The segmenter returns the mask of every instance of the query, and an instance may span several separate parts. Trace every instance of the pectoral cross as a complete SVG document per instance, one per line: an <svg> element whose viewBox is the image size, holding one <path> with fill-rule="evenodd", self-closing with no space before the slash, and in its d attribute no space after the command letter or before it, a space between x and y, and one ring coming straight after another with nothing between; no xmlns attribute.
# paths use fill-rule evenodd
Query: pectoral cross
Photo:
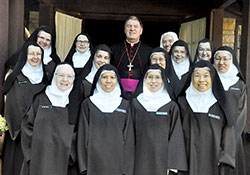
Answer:
<svg viewBox="0 0 250 175"><path fill-rule="evenodd" d="M130 64L126 66L129 68L129 73L132 69L132 67L134 67L130 61Z"/></svg>

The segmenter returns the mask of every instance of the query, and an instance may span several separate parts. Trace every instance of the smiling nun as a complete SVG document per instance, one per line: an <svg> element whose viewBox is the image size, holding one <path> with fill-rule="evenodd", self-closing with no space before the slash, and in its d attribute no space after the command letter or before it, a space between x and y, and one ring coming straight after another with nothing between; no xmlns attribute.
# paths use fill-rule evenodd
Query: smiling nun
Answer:
<svg viewBox="0 0 250 175"><path fill-rule="evenodd" d="M177 40L172 46L170 52L171 60L169 63L168 78L169 76L170 83L173 89L176 96L177 97L179 96L182 91L183 88L188 77L188 73L192 66L192 62L187 43L186 42L182 40Z"/></svg>
<svg viewBox="0 0 250 175"><path fill-rule="evenodd" d="M245 79L244 79L239 66L235 53L230 47L226 46L221 46L223 47L218 48L215 53L213 58L213 62L224 88L227 100L230 104L231 109L236 121L235 124L236 147L236 167L232 173L232 175L246 175L244 150L242 140L242 136L245 126L247 118L247 110L246 105L247 93Z"/></svg>
<svg viewBox="0 0 250 175"><path fill-rule="evenodd" d="M196 49L196 53L194 59L194 63L198 62L200 60L205 60L211 62L212 58L213 55L215 50L215 46L211 40L207 39L201 39L203 40L199 41Z"/></svg>
<svg viewBox="0 0 250 175"><path fill-rule="evenodd" d="M72 144L74 136L74 129L75 125L69 124L69 118L68 105L72 102L69 97L72 90L75 74L72 66L66 63L61 63L56 68L53 77L51 85L47 86L44 92L37 95L25 116L22 123L22 145L24 156L24 167L22 170L23 175L64 175L75 174L71 171L78 172L73 169L74 158L72 156L74 148L72 148Z"/></svg>
<svg viewBox="0 0 250 175"><path fill-rule="evenodd" d="M90 36L85 33L79 33L75 38L71 48L67 56L66 57L64 62L71 64L74 69L75 73L76 73L76 77L80 74L82 70L86 68L90 59L91 55L93 51L93 44L91 39Z"/></svg>
<svg viewBox="0 0 250 175"><path fill-rule="evenodd" d="M6 95L6 99L4 113L9 129L5 135L5 144L3 156L3 174L14 175L19 175L23 159L23 156L21 148L21 122L24 114L31 104L33 99L34 95L38 93L47 85L48 81L47 77L44 70L43 58L44 58L43 50L37 43L33 42L27 42L23 47L23 49L18 57L18 61L13 71L7 78L4 83L2 92Z"/></svg>
<svg viewBox="0 0 250 175"><path fill-rule="evenodd" d="M160 47L164 49L168 52L170 52L170 50L174 42L176 42L178 39L178 37L176 33L171 31L167 32L163 34L162 35L160 41Z"/></svg>
<svg viewBox="0 0 250 175"><path fill-rule="evenodd" d="M37 27L36 29L30 36L26 42L31 42L29 41L35 42L43 49L44 53L43 63L45 66L45 68L46 74L49 80L51 80L53 75L54 70L57 64L61 62L60 58L58 56L56 51L55 40L56 40L55 36L52 31L48 26L44 25ZM18 57L24 48L25 43L24 45L22 47L17 50L14 54L10 56L5 64L5 70L12 69L13 69L17 62L18 58Z"/></svg>
<svg viewBox="0 0 250 175"><path fill-rule="evenodd" d="M173 101L175 97L173 92L170 86L167 82L165 71L158 65L152 65L147 70L142 81L140 83L137 90L140 94L132 102L135 113L136 150L135 157L135 175L150 175L154 174L161 175L165 175L171 171L171 174L176 173L179 171L187 171L187 166L185 146L180 117L180 112L177 103Z"/></svg>
<svg viewBox="0 0 250 175"><path fill-rule="evenodd" d="M114 66L108 64L99 68L95 76L91 93L91 96L82 102L79 116L77 144L78 157L80 172L81 173L87 172L88 175L109 175L113 174L116 175L120 174L133 175L134 157L134 138L131 108L130 103L122 98L124 94L118 72Z"/></svg>
<svg viewBox="0 0 250 175"><path fill-rule="evenodd" d="M224 172L224 169L230 170L235 167L235 137L233 125L234 121L230 112L228 103L225 98L224 90L214 66L208 61L202 60L195 64L190 73L189 79L187 82L188 87L185 91L185 96L179 97L178 102L180 107L183 127L186 147L189 163L189 175L217 175L222 172Z"/></svg>

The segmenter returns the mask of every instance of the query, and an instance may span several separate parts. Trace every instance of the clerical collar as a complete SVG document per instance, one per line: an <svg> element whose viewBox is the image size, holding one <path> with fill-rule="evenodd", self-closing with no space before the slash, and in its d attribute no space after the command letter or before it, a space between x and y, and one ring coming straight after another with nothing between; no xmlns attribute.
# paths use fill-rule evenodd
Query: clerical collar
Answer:
<svg viewBox="0 0 250 175"><path fill-rule="evenodd" d="M138 42L133 43L129 42L126 38L126 42L132 46L132 47L136 44L140 42L140 40L136 41Z"/></svg>

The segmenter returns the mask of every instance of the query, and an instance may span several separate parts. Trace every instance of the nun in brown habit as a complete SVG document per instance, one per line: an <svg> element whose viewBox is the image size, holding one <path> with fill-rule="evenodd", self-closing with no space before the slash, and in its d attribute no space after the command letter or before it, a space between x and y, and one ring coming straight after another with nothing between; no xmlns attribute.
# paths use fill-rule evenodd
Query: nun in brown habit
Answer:
<svg viewBox="0 0 250 175"><path fill-rule="evenodd" d="M74 71L71 65L64 63L58 65L55 70L51 85L47 86L44 92L37 95L28 111L24 117L22 124L22 146L24 157L24 166L22 170L22 175L73 175L78 174L76 163L76 150L75 143L76 141L75 125L69 123L70 115L68 109L69 103L73 103L70 98L70 94L73 88L73 84L75 75Z"/></svg>
<svg viewBox="0 0 250 175"><path fill-rule="evenodd" d="M139 84L136 92L140 94L132 101L132 105L134 114L136 141L135 158L135 175L163 175L180 173L180 171L187 171L187 163L185 147L179 108L177 104L174 100L175 96L167 80L164 69L163 69L158 65L151 65L146 71L144 78Z"/></svg>
<svg viewBox="0 0 250 175"><path fill-rule="evenodd" d="M134 157L134 138L132 118L130 103L123 98L123 91L120 79L117 71L114 66L107 64L98 69L94 79L91 96L82 102L79 117L78 127L77 134L78 132L77 143L77 150L80 173L91 175L133 175Z"/></svg>
<svg viewBox="0 0 250 175"><path fill-rule="evenodd" d="M207 61L201 60L195 64L190 72L190 75L186 84L185 96L179 97L178 101L180 108L185 141L189 164L189 175L227 175L229 174L224 172L230 172L235 166L235 144L234 123L234 119L230 109L231 107L225 97L224 89L223 88L218 75L213 65Z"/></svg>
<svg viewBox="0 0 250 175"><path fill-rule="evenodd" d="M86 64L84 68L76 79L74 89L71 96L74 100L74 105L70 105L69 108L71 115L70 123L74 124L77 123L80 107L81 102L86 98L90 96L91 92L91 90L95 75L98 70L102 65L109 64L111 59L112 55L111 49L105 44L101 44L97 46L96 45L94 53Z"/></svg>
<svg viewBox="0 0 250 175"><path fill-rule="evenodd" d="M5 140L3 152L3 175L19 175L23 159L23 156L21 148L21 122L24 115L26 111L29 107L35 94L39 93L47 84L47 78L43 62L44 55L43 50L39 45L34 42L28 42L24 45L23 49L18 58L18 61L15 66L12 73L8 76L3 86L3 92L6 96L6 100L4 112L4 115L6 118L9 129L5 136Z"/></svg>
<svg viewBox="0 0 250 175"><path fill-rule="evenodd" d="M230 104L230 107L235 118L235 125L236 147L236 163L235 168L231 174L234 175L246 175L245 158L242 137L246 122L247 118L247 110L246 105L247 97L247 93L245 80L241 72L235 53L231 48L226 46L222 46L217 49L214 55L212 60L217 71L225 91L226 96L227 100Z"/></svg>
<svg viewBox="0 0 250 175"><path fill-rule="evenodd" d="M181 40L177 40L172 46L170 52L171 61L169 61L168 71L168 77L171 85L174 91L176 97L178 97L181 93L184 86L186 82L188 77L188 73L192 66L192 60L189 51L188 45L185 41Z"/></svg>

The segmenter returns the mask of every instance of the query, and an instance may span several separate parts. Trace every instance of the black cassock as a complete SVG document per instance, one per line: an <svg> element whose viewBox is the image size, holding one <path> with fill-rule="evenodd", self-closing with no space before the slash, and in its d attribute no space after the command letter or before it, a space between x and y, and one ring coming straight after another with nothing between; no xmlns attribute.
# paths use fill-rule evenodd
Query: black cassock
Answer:
<svg viewBox="0 0 250 175"><path fill-rule="evenodd" d="M21 148L21 133L20 135L21 127L21 122L24 115L26 111L31 104L34 95L42 90L46 86L42 83L36 84L31 84L28 78L26 78L21 72L16 78L13 84L7 94L6 98L5 111L4 115L6 118L9 129L6 133L5 137L3 153L3 175L19 175L23 159L23 156Z"/></svg>
<svg viewBox="0 0 250 175"><path fill-rule="evenodd" d="M22 145L24 156L24 166L22 174L33 175L63 175L72 174L73 168L69 168L70 163L73 163L76 159L76 146L74 149L75 142L76 135L74 132L74 125L68 124L68 110L67 105L65 108L52 106L46 94L42 93L37 96L34 101L31 107L25 116L22 123ZM77 172L75 169L75 175Z"/></svg>
<svg viewBox="0 0 250 175"><path fill-rule="evenodd" d="M235 139L234 128L233 126L229 127L226 123L226 119L223 111L220 107L218 103L216 103L210 107L208 113L194 113L187 102L185 97L181 96L178 100L180 107L184 134L186 147L189 163L189 175L219 175L219 171L223 171L224 166L233 167L235 166ZM221 166L217 166L219 162L221 162Z"/></svg>
<svg viewBox="0 0 250 175"><path fill-rule="evenodd" d="M83 173L87 171L87 175L133 175L134 157L134 139L133 126L130 105L128 101L123 100L117 109L112 113L103 113L87 98L82 102L80 113L78 127L77 148L80 173Z"/></svg>
<svg viewBox="0 0 250 175"><path fill-rule="evenodd" d="M162 107L156 112L147 112L137 99L133 99L133 104L135 111L135 120L136 142L135 171L135 175L167 175L167 169L175 169L185 171L187 171L187 161L184 140L180 117L179 109L176 103L172 101Z"/></svg>
<svg viewBox="0 0 250 175"><path fill-rule="evenodd" d="M119 75L120 76L123 88L126 92L134 92L136 88L138 82L141 77L144 73L145 69L150 65L149 58L149 56L152 50L152 48L145 44L140 41L132 46L127 42L123 42L115 45L110 49L112 49L113 57L111 60L111 64L115 66L117 68ZM128 67L130 65L133 67Z"/></svg>
<svg viewBox="0 0 250 175"><path fill-rule="evenodd" d="M242 140L242 135L246 122L247 116L246 99L247 101L246 87L245 83L240 79L237 83L232 86L226 91L225 92L227 100L229 103L231 108L234 108L234 112L235 112L234 116L236 117L235 129L236 145L236 161L235 168L232 173L232 175L244 175L246 174L245 165L245 161L244 150Z"/></svg>
<svg viewBox="0 0 250 175"><path fill-rule="evenodd" d="M128 42L123 42L112 46L113 60L111 60L111 62L118 70L120 77L123 78L140 79L140 77L144 72L144 71L149 65L149 54L151 53L152 49L151 47L141 42L140 42L136 44L132 47L131 46ZM128 73L129 67L128 68L129 63L129 59L133 60L134 55L135 57L132 63L134 67L132 67L132 71L130 74L133 76L129 76L129 71ZM131 58L128 58L128 54L129 56ZM126 51L127 48L127 53Z"/></svg>

